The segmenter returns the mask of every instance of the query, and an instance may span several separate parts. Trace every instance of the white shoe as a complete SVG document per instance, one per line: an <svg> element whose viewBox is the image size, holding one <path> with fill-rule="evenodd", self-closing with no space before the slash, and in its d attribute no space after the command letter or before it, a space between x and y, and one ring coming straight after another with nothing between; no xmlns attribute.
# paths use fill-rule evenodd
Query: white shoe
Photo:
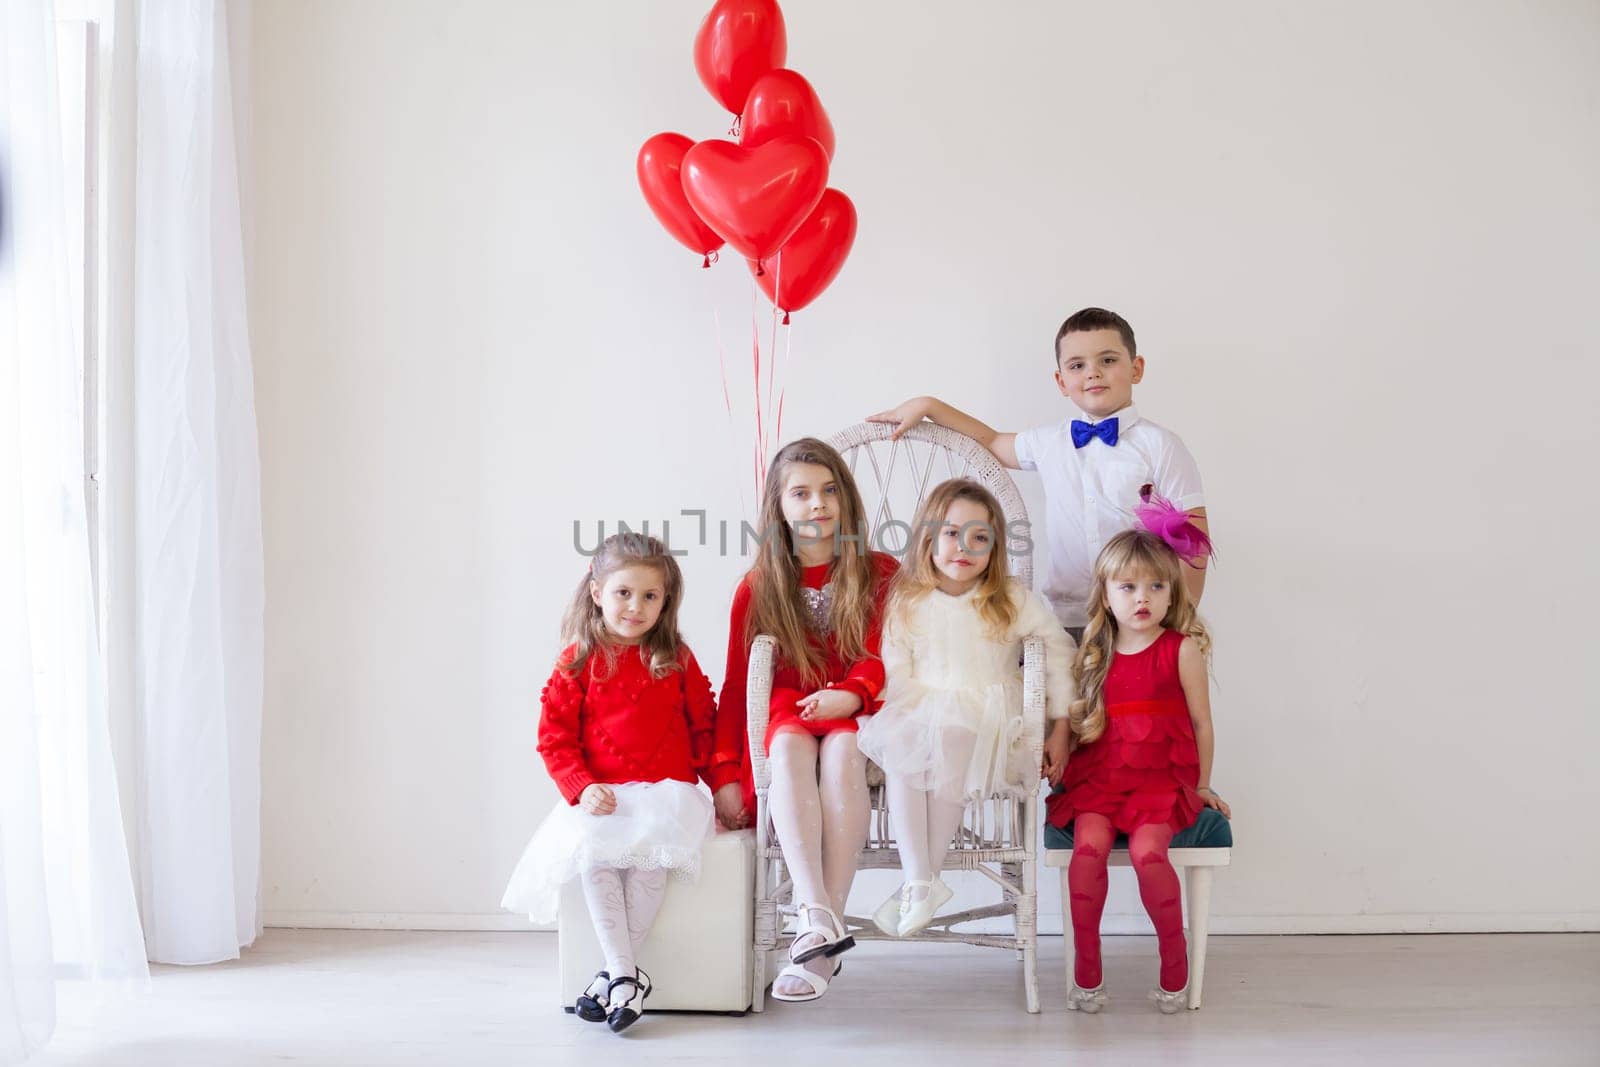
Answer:
<svg viewBox="0 0 1600 1067"><path fill-rule="evenodd" d="M800 904L796 906L799 914L800 927L790 947L790 962L796 964L803 964L820 956L832 958L854 947L855 941L839 918L831 909L816 905ZM798 948L799 939L807 936L814 936L820 940L803 949ZM817 912L826 917L828 923L827 927L818 926L814 919Z"/></svg>
<svg viewBox="0 0 1600 1067"><path fill-rule="evenodd" d="M833 977L837 977L842 970L842 962L835 960L831 976L824 976L815 973L805 966L794 964L787 965L779 972L778 979L793 978L804 982L810 987L806 991L795 993L785 993L777 988L777 981L774 982L772 993L773 998L780 1001L795 1003L802 1003L817 1000L825 993Z"/></svg>
<svg viewBox="0 0 1600 1067"><path fill-rule="evenodd" d="M1180 1013L1187 1005L1187 987L1176 992L1168 992L1159 986L1149 992L1149 999L1155 1002L1161 1013L1170 1015Z"/></svg>
<svg viewBox="0 0 1600 1067"><path fill-rule="evenodd" d="M940 910L953 896L953 891L937 877L928 881L908 881L903 888L899 904L899 919L896 936L905 937L915 933L926 927ZM927 891L923 899L914 901L910 899L913 887L925 887Z"/></svg>
<svg viewBox="0 0 1600 1067"><path fill-rule="evenodd" d="M900 937L899 928L902 898L908 891L907 887L903 884L883 902L874 913L873 918L874 923L881 932L892 937Z"/></svg>
<svg viewBox="0 0 1600 1067"><path fill-rule="evenodd" d="M1107 999L1104 989L1104 982L1092 989L1084 989L1074 982L1067 998L1067 1010L1094 1014L1100 1012L1105 1005Z"/></svg>

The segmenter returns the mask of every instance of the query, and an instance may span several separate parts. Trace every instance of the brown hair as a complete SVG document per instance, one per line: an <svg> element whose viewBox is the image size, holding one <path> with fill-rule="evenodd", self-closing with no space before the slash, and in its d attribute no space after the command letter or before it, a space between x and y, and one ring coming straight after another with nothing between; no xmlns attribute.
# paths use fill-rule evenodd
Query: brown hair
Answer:
<svg viewBox="0 0 1600 1067"><path fill-rule="evenodd" d="M1181 561L1174 550L1156 534L1137 529L1124 531L1107 542L1096 561L1087 609L1088 621L1071 669L1078 696L1069 707L1070 730L1080 744L1097 740L1105 730L1106 716L1103 688L1113 658L1117 631L1117 621L1107 606L1105 589L1108 582L1123 576L1149 576L1166 583L1171 590L1171 600L1161 627L1176 631L1195 640L1202 654L1209 658L1211 646L1210 635L1200 620L1183 578Z"/></svg>
<svg viewBox="0 0 1600 1067"><path fill-rule="evenodd" d="M676 623L684 586L680 568L661 541L643 533L623 532L605 538L592 559L589 571L579 582L563 618L561 633L563 646L571 646L570 654L564 654L557 665L570 675L578 675L596 649L604 656L606 675L615 669L617 643L606 627L600 607L591 594L591 588L603 586L609 575L629 566L653 567L660 575L664 588L664 602L656 624L643 636L638 649L647 660L653 677L659 678L678 668L681 640Z"/></svg>
<svg viewBox="0 0 1600 1067"><path fill-rule="evenodd" d="M992 493L977 481L957 478L945 481L934 487L918 511L904 565L897 573L891 587L890 611L897 612L899 621L904 621L913 606L937 587L939 575L933 560L934 540L941 533L950 507L958 500L969 500L988 510L987 532L990 545L987 569L980 578L974 593L974 606L990 635L997 640L1002 639L1017 617L1017 605L1011 598L1007 548L1003 530L1004 514ZM964 528L960 535L965 542L970 534Z"/></svg>
<svg viewBox="0 0 1600 1067"><path fill-rule="evenodd" d="M817 438L802 438L785 445L776 455L767 474L760 509L760 539L756 559L748 574L753 601L743 638L747 646L758 633L773 636L780 658L800 672L807 685L822 683L825 657L819 637L811 627L800 592L800 569L792 531L782 511L782 496L791 465L812 464L827 468L838 491L840 512L836 528L830 624L841 657L853 661L865 657L867 632L874 611L877 574L868 552L862 500L854 479L838 452Z"/></svg>
<svg viewBox="0 0 1600 1067"><path fill-rule="evenodd" d="M1118 332L1131 358L1138 355L1132 326L1121 315L1103 308L1089 307L1081 310L1068 317L1059 328L1055 338L1053 358L1059 362L1061 340L1070 333L1112 329Z"/></svg>

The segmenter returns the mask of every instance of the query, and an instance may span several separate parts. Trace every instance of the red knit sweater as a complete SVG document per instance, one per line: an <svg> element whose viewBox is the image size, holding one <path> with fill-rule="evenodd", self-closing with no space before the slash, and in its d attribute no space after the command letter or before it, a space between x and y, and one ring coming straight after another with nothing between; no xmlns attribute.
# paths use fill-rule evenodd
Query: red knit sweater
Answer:
<svg viewBox="0 0 1600 1067"><path fill-rule="evenodd" d="M749 648L745 637L747 618L752 605L752 574L747 574L735 591L731 611L726 673L716 715L716 746L708 782L714 790L731 782L742 781L747 805L753 813L753 781L750 777L747 735L747 684ZM885 680L883 664L879 656L883 600L899 563L889 554L875 552L870 555L875 569L874 610L865 635L865 658L852 662L842 659L831 634L825 643L826 659L822 684L806 686L797 669L780 660L776 661L771 700L773 709L785 704L790 710L802 696L830 684L857 694L863 704L857 715L875 712ZM802 585L822 589L831 573L831 564L801 569Z"/></svg>
<svg viewBox="0 0 1600 1067"><path fill-rule="evenodd" d="M551 776L567 803L575 805L584 788L593 783L653 782L671 779L692 783L707 774L714 734L715 704L710 683L687 646L680 646L680 669L653 679L647 662L635 647L618 647L615 668L608 676L605 653L597 649L575 677L560 666L570 661L573 648L565 649L543 690L537 747Z"/></svg>

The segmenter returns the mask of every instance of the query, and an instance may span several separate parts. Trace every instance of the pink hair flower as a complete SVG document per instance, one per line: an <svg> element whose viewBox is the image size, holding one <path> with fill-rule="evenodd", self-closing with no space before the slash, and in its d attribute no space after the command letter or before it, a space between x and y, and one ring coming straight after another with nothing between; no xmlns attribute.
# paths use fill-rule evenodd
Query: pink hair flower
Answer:
<svg viewBox="0 0 1600 1067"><path fill-rule="evenodd" d="M1187 512L1176 507L1169 501L1154 493L1152 485L1146 484L1140 488L1141 503L1134 508L1135 514L1143 528L1159 537L1169 545L1181 559L1198 568L1207 557L1214 557L1214 547L1207 534L1194 523Z"/></svg>

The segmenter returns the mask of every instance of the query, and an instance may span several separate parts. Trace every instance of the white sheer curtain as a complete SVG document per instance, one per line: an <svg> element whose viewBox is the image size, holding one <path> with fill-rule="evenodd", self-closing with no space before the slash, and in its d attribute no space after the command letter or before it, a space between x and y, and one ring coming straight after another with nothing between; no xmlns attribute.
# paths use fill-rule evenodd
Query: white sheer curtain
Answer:
<svg viewBox="0 0 1600 1067"><path fill-rule="evenodd" d="M0 1064L19 1062L50 1038L55 1018L55 978L59 975L140 981L147 976L112 763L104 669L96 634L84 492L82 347L70 317L54 13L50 0L0 0Z"/></svg>
<svg viewBox="0 0 1600 1067"><path fill-rule="evenodd" d="M152 961L197 964L235 958L260 932L260 752L264 610L259 465L247 320L234 94L227 6L219 0L148 0L135 6L136 27L118 27L118 49L131 45L133 103L131 332L131 468L127 470L131 544L133 718L137 763L135 838L147 948Z"/></svg>

